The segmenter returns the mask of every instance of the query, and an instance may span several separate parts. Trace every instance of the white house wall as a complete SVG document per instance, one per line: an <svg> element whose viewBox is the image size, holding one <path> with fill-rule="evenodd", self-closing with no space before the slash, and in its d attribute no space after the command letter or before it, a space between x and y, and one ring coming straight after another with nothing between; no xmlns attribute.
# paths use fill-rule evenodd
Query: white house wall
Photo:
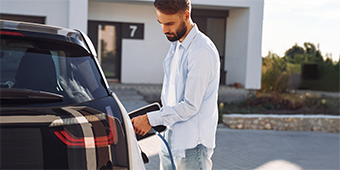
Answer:
<svg viewBox="0 0 340 170"><path fill-rule="evenodd" d="M122 44L122 54L121 77L121 83L142 83L161 84L163 79L163 68L162 64L165 57L170 46L170 44L163 33L160 25L157 21L156 13L153 5L149 4L146 5L142 4L133 4L109 2L99 2L89 1L89 20L100 21L123 22L144 23L144 40L123 39Z"/></svg>
<svg viewBox="0 0 340 170"><path fill-rule="evenodd" d="M68 26L66 27L73 29L78 29L84 32L85 33L87 33L88 14L88 0L69 0L68 5L68 13L69 11L68 20Z"/></svg>
<svg viewBox="0 0 340 170"><path fill-rule="evenodd" d="M202 0L192 0L193 7L212 9L229 9L229 16L227 19L226 50L225 55L225 68L227 72L226 76L227 84L240 83L247 89L261 89L261 75L262 59L261 54L262 34L263 12L264 0L209 0L210 1Z"/></svg>
<svg viewBox="0 0 340 170"><path fill-rule="evenodd" d="M5 14L36 16L46 17L46 24L79 29L86 33L88 20L117 22L140 23L144 24L144 40L128 39L123 39L122 46L121 83L142 83L161 84L163 79L163 70L162 63L169 48L170 44L162 32L161 27L157 21L157 17L152 2L155 0L48 0L0 0L0 13ZM240 83L247 89L259 89L261 86L261 70L262 60L261 56L262 30L263 10L264 0L191 0L193 8L229 10L229 17L227 18L225 59L226 81L227 84Z"/></svg>
<svg viewBox="0 0 340 170"><path fill-rule="evenodd" d="M121 81L124 83L162 83L163 72L162 65L163 60L169 47L169 44L162 33L159 25L156 21L156 17L155 10L152 4L153 0L133 0L128 3L119 4L119 0L109 0L112 2L98 2L90 1L90 6L89 19L100 19L106 21L137 22L141 22L145 24L145 40L123 40L122 50L122 77ZM225 68L227 72L226 76L227 84L237 83L241 83L244 88L251 89L259 89L261 86L261 68L262 60L261 55L262 29L263 9L264 1L262 0L204 0L191 0L193 8L210 9L229 10L229 16L227 19L227 25L225 59ZM143 56L140 58L135 56ZM146 63L153 62L150 64Z"/></svg>
<svg viewBox="0 0 340 170"><path fill-rule="evenodd" d="M87 8L88 0L29 0L0 0L0 13L5 14L20 15L29 16L46 17L45 24L52 25L69 28L76 28L86 32L87 28Z"/></svg>

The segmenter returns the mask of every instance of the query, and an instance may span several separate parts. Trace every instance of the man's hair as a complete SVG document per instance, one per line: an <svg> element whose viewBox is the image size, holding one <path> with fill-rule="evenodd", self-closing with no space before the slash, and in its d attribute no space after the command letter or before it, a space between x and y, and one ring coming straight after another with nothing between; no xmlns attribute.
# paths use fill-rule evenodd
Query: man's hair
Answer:
<svg viewBox="0 0 340 170"><path fill-rule="evenodd" d="M191 12L191 4L190 0L155 0L154 3L155 8L161 12L168 15L173 14L182 13L186 10L189 10L187 11Z"/></svg>

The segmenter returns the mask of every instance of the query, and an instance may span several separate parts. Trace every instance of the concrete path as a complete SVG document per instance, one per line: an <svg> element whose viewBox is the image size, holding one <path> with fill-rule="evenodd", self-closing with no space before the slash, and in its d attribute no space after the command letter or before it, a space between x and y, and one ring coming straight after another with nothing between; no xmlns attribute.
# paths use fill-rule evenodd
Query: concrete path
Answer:
<svg viewBox="0 0 340 170"><path fill-rule="evenodd" d="M214 170L340 170L340 159L339 152L340 138L339 134L324 133L316 132L303 132L281 131L251 130L231 130L223 126L219 126L216 137L216 146L214 154L212 158ZM139 143L144 152L149 156L150 162L145 166L149 170L159 170L158 146L161 141L156 135L152 137L139 141Z"/></svg>

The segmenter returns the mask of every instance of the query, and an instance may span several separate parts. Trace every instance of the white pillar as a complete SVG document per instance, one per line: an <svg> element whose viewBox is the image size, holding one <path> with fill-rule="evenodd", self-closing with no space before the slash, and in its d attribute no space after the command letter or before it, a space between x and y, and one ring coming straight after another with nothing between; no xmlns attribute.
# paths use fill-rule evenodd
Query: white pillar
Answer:
<svg viewBox="0 0 340 170"><path fill-rule="evenodd" d="M245 8L243 9L233 9L229 11L229 17L227 18L226 53L225 63L227 74L227 84L240 83L244 86L246 82L246 73L247 67L246 62L247 64L248 51L247 53L248 45L249 19L249 8Z"/></svg>
<svg viewBox="0 0 340 170"><path fill-rule="evenodd" d="M263 3L258 3L260 4L253 5L248 8L244 8L232 9L229 12L229 16L227 19L227 29L226 52L226 56L225 63L227 74L227 84L237 83L241 83L242 86L247 89L261 89L261 80L262 58L261 54L262 34L263 8Z"/></svg>
<svg viewBox="0 0 340 170"><path fill-rule="evenodd" d="M85 33L87 33L88 14L88 0L69 0L69 7L68 24L68 28L73 29L78 29L84 32Z"/></svg>
<svg viewBox="0 0 340 170"><path fill-rule="evenodd" d="M262 38L263 16L263 11L264 3L262 0L262 3L257 3L250 8L249 15L249 23L248 46L247 53L248 51L246 67L247 68L246 73L246 77L245 88L248 89L260 89L261 87L262 63L262 55L261 57L262 51Z"/></svg>

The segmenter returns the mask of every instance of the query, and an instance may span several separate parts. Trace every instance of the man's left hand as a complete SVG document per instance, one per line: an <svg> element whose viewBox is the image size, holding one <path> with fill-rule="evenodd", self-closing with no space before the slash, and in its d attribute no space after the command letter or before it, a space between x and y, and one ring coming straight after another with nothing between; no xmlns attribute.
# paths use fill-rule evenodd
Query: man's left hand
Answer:
<svg viewBox="0 0 340 170"><path fill-rule="evenodd" d="M135 133L143 136L150 130L152 126L150 124L147 116L146 114L144 115L132 118L132 120L130 121L132 121Z"/></svg>

